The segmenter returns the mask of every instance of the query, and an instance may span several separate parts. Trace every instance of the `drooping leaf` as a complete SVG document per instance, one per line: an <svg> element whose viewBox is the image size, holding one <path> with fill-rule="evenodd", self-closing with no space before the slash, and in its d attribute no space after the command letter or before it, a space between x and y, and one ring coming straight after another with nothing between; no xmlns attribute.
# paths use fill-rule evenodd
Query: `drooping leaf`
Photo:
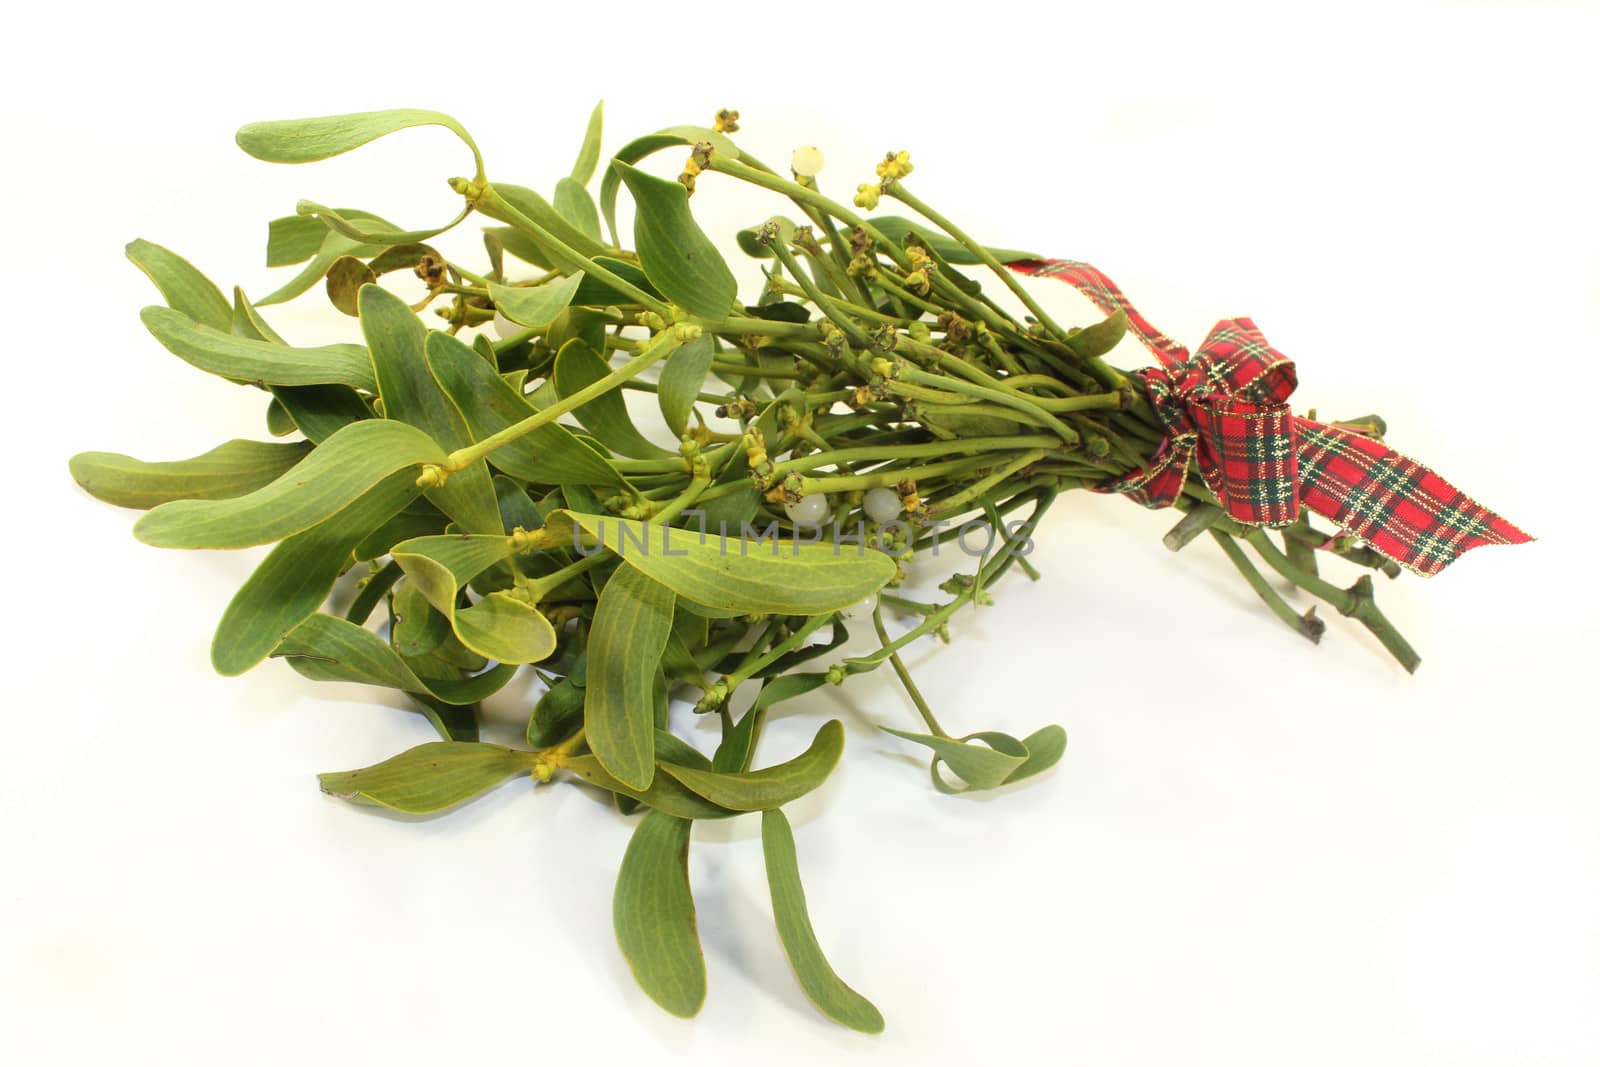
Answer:
<svg viewBox="0 0 1600 1067"><path fill-rule="evenodd" d="M837 720L829 720L819 730L812 744L805 752L791 760L760 770L735 773L723 773L663 762L659 768L692 791L719 806L738 811L771 810L806 794L820 785L836 765L843 750L844 736L842 724Z"/></svg>
<svg viewBox="0 0 1600 1067"><path fill-rule="evenodd" d="M737 292L737 282L717 249L693 219L684 185L660 179L617 159L612 162L634 198L636 208L634 242L645 274L666 299L694 315L720 321L729 315Z"/></svg>
<svg viewBox="0 0 1600 1067"><path fill-rule="evenodd" d="M327 598L340 573L353 562L352 549L365 536L416 496L414 480L407 471L385 477L337 512L309 528L285 538L267 556L232 598L216 630L211 649L212 664L219 673L229 676L240 674L271 654L289 632L318 610Z"/></svg>
<svg viewBox="0 0 1600 1067"><path fill-rule="evenodd" d="M356 421L339 431L272 483L245 495L225 500L180 500L163 504L143 516L134 527L135 537L157 547L230 549L274 542L306 529L343 509L376 484L403 470L413 477L423 464L444 462L444 452L423 432L396 420Z"/></svg>
<svg viewBox="0 0 1600 1067"><path fill-rule="evenodd" d="M375 765L358 770L318 775L323 792L360 803L374 804L409 814L425 814L443 811L489 790L512 776L528 772L532 766L531 754L500 746L474 742L428 742Z"/></svg>
<svg viewBox="0 0 1600 1067"><path fill-rule="evenodd" d="M654 686L663 650L672 627L674 592L637 570L620 568L604 586L597 605L588 646L588 676L585 694L585 732L590 748L608 772L635 790L648 790L655 772L654 732L655 724Z"/></svg>
<svg viewBox="0 0 1600 1067"><path fill-rule="evenodd" d="M141 311L141 319L149 331L171 352L197 368L235 381L268 385L302 385L341 384L372 393L376 387L368 351L359 345L339 344L301 348L240 337L190 319L187 315L169 308L153 306Z"/></svg>
<svg viewBox="0 0 1600 1067"><path fill-rule="evenodd" d="M357 148L396 131L426 125L439 125L451 130L471 149L475 160L481 163L477 147L468 133L456 120L439 112L416 109L396 109L297 119L252 123L241 128L236 135L238 145L252 156L268 162L285 163L305 163L329 158Z"/></svg>
<svg viewBox="0 0 1600 1067"><path fill-rule="evenodd" d="M392 639L395 650L403 657L420 657L436 651L451 631L450 620L431 606L426 596L415 582L407 581L401 584L394 597L392 627Z"/></svg>
<svg viewBox="0 0 1600 1067"><path fill-rule="evenodd" d="M1006 777L1006 784L1012 784L1047 770L1055 765L1064 753L1067 746L1067 734L1060 725L1049 725L1027 736L1021 742L1028 752L1028 758Z"/></svg>
<svg viewBox="0 0 1600 1067"><path fill-rule="evenodd" d="M598 439L618 454L632 458L659 458L670 453L647 440L634 425L621 390L613 389L579 406L573 413L574 417ZM581 339L573 339L562 346L556 358L554 379L561 398L569 397L605 378L611 371L610 365Z"/></svg>
<svg viewBox="0 0 1600 1067"><path fill-rule="evenodd" d="M487 658L503 663L527 663L543 661L555 648L556 636L548 619L531 604L504 591L493 591L469 607L458 607L458 592L482 572L513 554L510 539L501 535L445 535L413 539L394 546L390 553L431 605L449 621L455 635L467 648Z"/></svg>
<svg viewBox="0 0 1600 1067"><path fill-rule="evenodd" d="M161 246L140 239L129 243L125 250L127 257L147 275L160 291L167 306L192 320L222 331L230 329L232 311L226 299L218 288L187 260Z"/></svg>
<svg viewBox="0 0 1600 1067"><path fill-rule="evenodd" d="M171 501L185 499L225 499L239 496L267 485L303 459L312 448L308 443L272 443L233 439L199 456L181 461L148 462L113 453L83 452L70 459L70 472L79 485L96 498L123 507L146 509Z"/></svg>
<svg viewBox="0 0 1600 1067"><path fill-rule="evenodd" d="M746 614L814 615L844 609L876 591L896 574L892 559L876 551L858 551L858 546L815 544L781 545L781 557L767 545L753 545L737 536L723 540L713 533L702 539L699 532L598 515L558 511L546 517L546 528L555 534L574 525L633 566L692 602Z"/></svg>
<svg viewBox="0 0 1600 1067"><path fill-rule="evenodd" d="M801 986L820 1011L846 1027L866 1033L880 1033L884 1026L882 1015L874 1005L842 980L827 961L812 926L800 877L793 833L786 816L776 809L762 812L762 842L775 919L780 939Z"/></svg>
<svg viewBox="0 0 1600 1067"><path fill-rule="evenodd" d="M887 732L930 748L935 752L930 771L934 785L943 792L960 792L959 788L950 786L937 770L941 761L969 788L978 790L995 788L1006 783L1029 762L1030 751L1026 744L1004 733L993 731L981 731L959 738L941 737L880 727ZM1028 774L1036 773L1058 759L1065 742L1064 731L1058 734L1059 728L1047 728L1034 735L1041 743L1040 765L1029 770Z"/></svg>
<svg viewBox="0 0 1600 1067"><path fill-rule="evenodd" d="M689 886L687 863L691 822L653 810L645 815L633 834L621 864L613 900L614 926L619 946L639 986L666 1011L683 1018L695 1015L703 1003L706 990L705 964L698 937L695 910Z"/></svg>

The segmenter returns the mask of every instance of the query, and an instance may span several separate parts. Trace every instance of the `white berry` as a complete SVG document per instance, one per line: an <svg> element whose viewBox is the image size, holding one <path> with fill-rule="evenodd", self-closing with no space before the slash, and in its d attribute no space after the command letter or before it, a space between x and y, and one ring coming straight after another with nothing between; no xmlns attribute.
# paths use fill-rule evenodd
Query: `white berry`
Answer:
<svg viewBox="0 0 1600 1067"><path fill-rule="evenodd" d="M902 510L900 497L893 489L878 487L870 490L864 498L863 506L866 513L871 520L880 524L890 522L898 518Z"/></svg>
<svg viewBox="0 0 1600 1067"><path fill-rule="evenodd" d="M791 162L792 170L797 176L806 178L813 177L823 168L824 158L822 152L816 146L803 146L794 150Z"/></svg>
<svg viewBox="0 0 1600 1067"><path fill-rule="evenodd" d="M503 341L518 334L526 332L526 328L513 322L504 316L501 312L497 310L492 323L491 329L497 339Z"/></svg>
<svg viewBox="0 0 1600 1067"><path fill-rule="evenodd" d="M829 507L826 495L821 493L813 493L805 496L797 503L785 503L785 510L792 522L801 526L820 526L829 513Z"/></svg>

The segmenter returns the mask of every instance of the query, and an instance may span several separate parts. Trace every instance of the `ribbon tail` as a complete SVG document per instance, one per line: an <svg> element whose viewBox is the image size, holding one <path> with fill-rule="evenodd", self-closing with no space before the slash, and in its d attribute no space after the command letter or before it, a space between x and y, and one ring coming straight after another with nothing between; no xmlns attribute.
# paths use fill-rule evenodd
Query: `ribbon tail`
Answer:
<svg viewBox="0 0 1600 1067"><path fill-rule="evenodd" d="M1533 538L1502 517L1479 504L1430 469L1374 439L1343 428L1295 416L1300 502L1364 541L1379 554L1422 576L1433 576L1469 549L1484 545L1527 543Z"/></svg>

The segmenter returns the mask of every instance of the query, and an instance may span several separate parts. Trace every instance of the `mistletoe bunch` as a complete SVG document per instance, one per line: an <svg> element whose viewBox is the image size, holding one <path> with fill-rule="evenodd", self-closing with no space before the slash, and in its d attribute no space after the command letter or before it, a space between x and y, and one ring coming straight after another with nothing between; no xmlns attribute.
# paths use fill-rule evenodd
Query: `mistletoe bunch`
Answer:
<svg viewBox="0 0 1600 1067"><path fill-rule="evenodd" d="M327 793L408 813L438 813L520 774L602 790L638 822L614 888L616 938L642 988L670 1012L693 1015L706 991L686 863L693 821L759 813L777 930L803 988L825 1014L859 1031L881 1030L880 1013L829 968L809 921L784 805L818 787L841 758L844 729L830 720L798 756L756 758L770 708L888 664L922 717L921 729L889 731L930 751L933 785L950 792L1014 784L1054 765L1067 743L1058 725L1025 736L944 730L899 655L975 604L1013 567L1037 578L1026 557L1035 525L1066 489L1117 490L1188 512L1166 540L1174 549L1208 533L1277 617L1314 641L1324 624L1289 605L1256 563L1363 623L1408 670L1417 656L1376 607L1370 576L1342 589L1318 575L1317 552L1393 576L1400 568L1368 539L1315 529L1305 512L1253 523L1208 470L1203 427L1186 426L1161 382L1115 369L1103 359L1129 329L1154 334L1107 283L1098 290L1108 317L1079 329L1057 324L1015 275L1060 269L1017 251L983 247L909 189L910 157L891 152L846 207L820 189L821 153L801 148L783 175L734 144L737 114L721 112L714 128L674 127L627 143L600 172L601 112L596 108L573 170L550 195L489 178L476 144L455 120L433 111L389 111L245 126L237 141L251 155L280 164L322 160L410 126L443 125L471 148L475 175L451 180L463 207L446 227L406 231L369 212L307 203L269 225L268 265L302 267L265 298L223 293L182 257L141 240L127 250L164 299L141 316L159 343L196 368L265 393L265 428L276 440L235 439L191 460L152 463L103 452L76 456L72 475L100 500L147 510L134 534L156 547L227 549L276 545L225 609L211 650L217 670L232 676L274 656L309 678L388 687L407 695L442 737L369 768L321 776ZM764 262L765 286L745 304L723 256L691 216L690 197L709 175L752 184L788 202L788 212L738 233L739 248ZM357 318L363 343L297 346L278 334L261 310L321 287L336 311ZM526 666L540 675L523 748L480 742L478 707ZM932 603L897 592L909 560L955 542L958 567ZM668 703L677 694L720 723L721 742L707 754L672 729ZM470 268L427 243L475 214L485 219L483 260ZM869 615L879 648L845 657L851 613ZM1381 434L1380 420L1316 426L1338 444ZM1028 312L1013 316L965 268L996 278ZM683 159L676 182L638 167L660 151ZM654 393L660 425L640 427L629 392ZM336 582L353 570L357 593L342 612L328 606ZM634 203L631 243L617 232L617 200L624 187ZM892 199L924 221L872 212Z"/></svg>

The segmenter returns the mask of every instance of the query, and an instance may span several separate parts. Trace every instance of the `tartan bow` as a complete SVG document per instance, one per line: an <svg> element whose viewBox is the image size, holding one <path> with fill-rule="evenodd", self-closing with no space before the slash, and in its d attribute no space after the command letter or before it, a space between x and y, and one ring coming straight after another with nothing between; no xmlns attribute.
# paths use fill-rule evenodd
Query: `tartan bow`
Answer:
<svg viewBox="0 0 1600 1067"><path fill-rule="evenodd" d="M1484 544L1522 544L1532 539L1506 520L1472 500L1427 467L1354 430L1293 415L1286 402L1297 383L1293 362L1270 346L1250 318L1219 321L1195 355L1150 325L1109 278L1092 266L1077 261L1023 259L1005 265L1023 275L1056 278L1073 285L1105 313L1125 312L1129 328L1156 357L1159 365L1136 371L1166 433L1147 469L1135 471L1101 489L1125 494L1149 507L1170 507L1182 492L1191 462L1231 517L1248 525L1281 526L1297 520L1301 504L1328 518L1384 556L1423 576L1435 574L1467 550Z"/></svg>

